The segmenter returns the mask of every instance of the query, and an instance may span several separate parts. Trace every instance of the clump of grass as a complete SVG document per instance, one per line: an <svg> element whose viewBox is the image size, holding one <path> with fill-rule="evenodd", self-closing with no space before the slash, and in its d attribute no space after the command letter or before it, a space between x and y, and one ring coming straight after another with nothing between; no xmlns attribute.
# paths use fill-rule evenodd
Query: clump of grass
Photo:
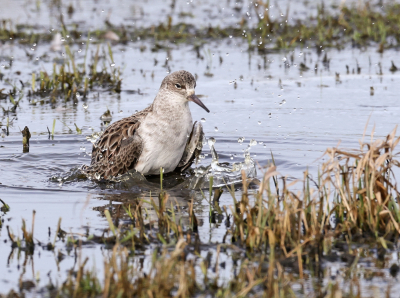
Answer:
<svg viewBox="0 0 400 298"><path fill-rule="evenodd" d="M289 5L285 14L274 21L270 17L268 8L271 1L258 1L254 2L254 9L259 20L258 25L254 28L247 28L251 31L246 35L260 36L257 42L261 41L262 45L253 43L256 39L250 45L255 46L262 52L266 51L264 45L275 42L277 49L286 48L298 45L307 45L314 44L319 52L322 47L336 47L340 48L349 41L354 45L363 46L367 45L371 42L378 44L379 51L382 52L384 48L394 47L400 41L400 37L397 27L400 22L399 14L400 8L400 4L396 3L385 4L380 10L374 7L368 2L361 6L353 6L342 5L335 8L336 10L328 12L323 3L318 6L316 15L303 20L298 19L290 21L290 16ZM390 41L389 36L395 40L395 44Z"/></svg>
<svg viewBox="0 0 400 298"><path fill-rule="evenodd" d="M331 253L335 244L342 241L346 242L367 243L378 248L388 249L396 243L400 234L400 218L398 197L399 193L394 175L395 170L400 164L396 159L395 149L400 140L395 134L395 130L384 140L379 140L361 144L360 151L349 152L334 148L327 149L326 154L330 160L322 164L321 172L315 182L306 171L301 190L296 193L290 190L295 182L288 184L284 177L279 192L274 192L270 180L277 176L276 167L272 164L265 174L252 200L245 183L242 196L237 202L233 195L236 207L230 209L233 215L233 224L228 233L233 244L244 248L253 254L269 252L271 257L280 260L297 257L300 279L302 275L304 263L318 262ZM314 188L309 184L315 184Z"/></svg>
<svg viewBox="0 0 400 298"><path fill-rule="evenodd" d="M107 55L104 49L102 57L100 54L100 46L98 45L95 53L92 57L91 64L86 65L86 56L83 64L76 63L74 56L70 49L69 45L65 45L65 50L67 54L64 59L62 65L53 64L53 71L51 75L45 71L40 71L38 75L32 72L32 88L28 92L28 97L34 97L49 98L50 102L54 103L61 98L65 101L78 101L81 97L86 98L89 91L95 88L107 88L116 92L121 92L120 68L115 66L114 61L110 65L107 60ZM111 61L113 60L111 47L109 46L108 51ZM103 61L103 65L99 68L99 62ZM36 101L31 101L31 104L36 104ZM45 99L41 99L40 102L43 103Z"/></svg>
<svg viewBox="0 0 400 298"><path fill-rule="evenodd" d="M243 257L237 269L222 282L216 269L215 274L211 274L219 265L213 264L206 258L201 258L197 261L186 257L189 244L182 239L170 248L164 247L159 253L155 249L148 267L144 268L137 262L133 262L128 248L115 244L104 257L104 276L98 276L96 268L87 269L88 257L83 260L78 249L78 261L76 270L70 270L65 280L56 286L50 282L48 286L36 290L51 296L97 297L101 295L109 297L199 297L203 296L222 297L344 297L366 297L360 287L361 274L353 274L346 284L331 281L324 285L317 281L312 289L305 285L304 280L295 278L292 273L286 272L277 260L273 256L273 249L269 254L268 258L261 255L254 263ZM24 291L20 290L19 294L11 290L12 297L23 297ZM343 274L351 274L354 270L355 266L350 266ZM271 246L274 247L274 237L270 236ZM390 285L386 291L390 294Z"/></svg>
<svg viewBox="0 0 400 298"><path fill-rule="evenodd" d="M24 219L22 221L22 226L21 228L23 237L21 240L20 238L15 236L11 230L9 226L7 226L7 230L9 238L12 244L11 243L12 248L17 248L20 250L25 251L28 255L32 255L34 251L35 245L34 238L33 233L34 235L34 224L36 211L33 211L32 220L32 227L31 231L27 231L26 223Z"/></svg>

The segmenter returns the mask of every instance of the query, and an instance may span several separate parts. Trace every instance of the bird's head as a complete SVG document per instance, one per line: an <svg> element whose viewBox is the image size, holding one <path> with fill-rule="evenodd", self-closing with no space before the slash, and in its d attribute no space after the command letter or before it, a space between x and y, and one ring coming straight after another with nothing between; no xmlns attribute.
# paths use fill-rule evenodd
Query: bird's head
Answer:
<svg viewBox="0 0 400 298"><path fill-rule="evenodd" d="M192 74L184 70L180 70L172 73L165 77L161 85L161 89L167 89L171 93L179 96L176 97L185 102L187 101L191 101L197 104L209 113L209 110L195 94L196 80Z"/></svg>

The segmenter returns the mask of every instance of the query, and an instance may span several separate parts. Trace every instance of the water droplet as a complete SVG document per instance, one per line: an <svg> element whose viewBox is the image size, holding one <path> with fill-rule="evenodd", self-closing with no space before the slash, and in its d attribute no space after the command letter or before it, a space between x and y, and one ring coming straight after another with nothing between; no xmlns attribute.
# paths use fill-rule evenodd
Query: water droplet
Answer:
<svg viewBox="0 0 400 298"><path fill-rule="evenodd" d="M201 118L201 122L206 122L206 119L205 118Z"/></svg>
<svg viewBox="0 0 400 298"><path fill-rule="evenodd" d="M33 51L36 49L32 48L30 49Z"/></svg>
<svg viewBox="0 0 400 298"><path fill-rule="evenodd" d="M257 141L254 139L252 139L249 144L250 146L254 146L257 145Z"/></svg>
<svg viewBox="0 0 400 298"><path fill-rule="evenodd" d="M215 127L215 131L218 132L218 127Z"/></svg>
<svg viewBox="0 0 400 298"><path fill-rule="evenodd" d="M258 121L259 126L261 123L261 121Z"/></svg>
<svg viewBox="0 0 400 298"><path fill-rule="evenodd" d="M284 56L282 59L283 62L286 62L287 60L286 56L285 58Z"/></svg>
<svg viewBox="0 0 400 298"><path fill-rule="evenodd" d="M112 68L113 67L115 66L115 63L112 63L110 64Z"/></svg>
<svg viewBox="0 0 400 298"><path fill-rule="evenodd" d="M89 107L88 106L87 103L83 103L82 106L85 110Z"/></svg>
<svg viewBox="0 0 400 298"><path fill-rule="evenodd" d="M208 144L210 147L215 146L213 145L217 142L216 141L214 137L210 137L208 140Z"/></svg>
<svg viewBox="0 0 400 298"><path fill-rule="evenodd" d="M232 35L230 35L229 38L232 39Z"/></svg>
<svg viewBox="0 0 400 298"><path fill-rule="evenodd" d="M229 56L229 53L226 53L226 56Z"/></svg>
<svg viewBox="0 0 400 298"><path fill-rule="evenodd" d="M82 49L78 49L78 53L81 53L82 51Z"/></svg>
<svg viewBox="0 0 400 298"><path fill-rule="evenodd" d="M239 139L238 137L238 143L244 143L242 142L246 139L244 137L240 137Z"/></svg>

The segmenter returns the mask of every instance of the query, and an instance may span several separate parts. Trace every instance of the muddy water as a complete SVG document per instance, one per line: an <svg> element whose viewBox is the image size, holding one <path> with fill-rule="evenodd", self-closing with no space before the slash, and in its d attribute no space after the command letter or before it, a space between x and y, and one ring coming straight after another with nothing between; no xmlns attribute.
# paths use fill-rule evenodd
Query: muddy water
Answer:
<svg viewBox="0 0 400 298"><path fill-rule="evenodd" d="M10 204L12 210L4 215L4 226L0 231L0 293L17 287L24 260L16 255L9 255L11 250L8 240L6 224L21 238L21 219L25 218L30 228L32 211L36 209L35 238L44 243L53 241L58 220L62 216L62 228L73 233L84 233L89 227L90 233L101 233L108 225L96 209L126 200L146 195L153 186L146 184L128 188L109 189L90 181L77 181L61 183L50 181L50 177L67 175L70 170L90 161L91 144L85 137L103 129L100 117L107 108L112 112L114 122L146 107L151 103L163 78L171 71L185 69L198 76L196 91L210 110L210 115L196 105L191 106L194 120L202 121L207 138L214 137L217 141L215 145L222 163L243 161L243 152L253 138L259 143L250 150L252 158L259 163L258 176L262 175L263 167L270 161L272 151L280 174L299 179L307 168L315 177L325 148L339 145L345 148L357 148L368 120L368 134L375 127L375 137L384 137L397 125L400 106L398 99L400 75L389 72L392 60L399 65L397 51L387 51L381 56L375 49L365 50L347 48L341 51L327 50L318 55L314 50L305 48L261 56L247 53L247 45L240 40L230 39L225 41L207 43L200 52L204 59L199 59L191 45L174 46L168 51L152 52L150 42L136 42L113 46L115 66L122 69L123 91L119 94L104 90L91 92L86 100L80 99L77 104L59 101L55 104L31 105L25 95L16 113L7 116L12 122L7 136L3 131L0 141L0 198ZM33 60L24 54L32 47L5 43L0 49L1 61L5 63L13 56L12 68L2 68L1 72L14 84L18 85L21 79L29 89L31 71L45 70L51 73L54 59L63 59L62 53L49 52L49 44L40 44L35 47ZM46 285L50 278L54 281L63 277L75 265L75 260L62 243L57 241L57 249L66 257L59 263L54 253L38 248L28 263L25 278L34 280L40 278L39 285ZM174 197L183 207L190 198L195 198L195 206L200 224L199 233L202 242L213 244L220 242L226 230L224 222L209 223L208 204L197 191L184 190L174 192ZM98 245L84 247L83 253L96 263L100 272L103 251ZM27 125L32 133L30 153L23 153L20 130ZM393 282L386 269L382 269L383 275L371 288ZM211 161L210 151L205 147L200 165L208 165ZM221 198L220 205L232 206L232 199L226 191ZM53 119L57 119L54 139L48 139L47 127L52 128ZM77 62L83 62L83 51L79 53L79 46L73 46ZM233 265L228 262L221 275L230 276ZM341 263L335 263L327 276L338 273L333 268L340 268ZM0 114L0 121L5 129L7 115ZM9 82L2 80L0 88L10 88ZM397 255L389 256L388 264L397 261ZM321 63L326 52L330 66ZM0 106L7 108L10 103L0 99ZM82 136L76 133L74 123L82 130ZM144 256L152 254L150 248L140 253ZM300 63L304 64L310 69L301 71ZM224 261L227 255L220 255L220 262ZM366 259L362 266L371 266ZM237 141L244 137L243 144ZM357 74L357 63L361 70ZM371 96L371 86L375 92Z"/></svg>

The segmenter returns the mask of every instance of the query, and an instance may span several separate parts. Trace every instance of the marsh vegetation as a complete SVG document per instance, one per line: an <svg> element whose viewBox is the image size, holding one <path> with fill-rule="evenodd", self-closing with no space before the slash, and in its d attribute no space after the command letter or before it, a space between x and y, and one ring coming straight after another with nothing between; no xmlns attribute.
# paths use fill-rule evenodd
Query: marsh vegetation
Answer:
<svg viewBox="0 0 400 298"><path fill-rule="evenodd" d="M207 10L207 3L161 3L164 17L152 16L147 6L129 5L133 20L119 10L120 25L116 23L105 3L85 4L75 0L70 3L52 0L27 3L29 12L38 18L39 25L18 23L1 14L0 125L2 129L0 147L0 271L2 275L0 297L50 296L57 297L391 297L398 292L397 279L399 264L398 244L400 228L399 192L396 180L399 173L397 121L398 110L397 53L400 20L398 3L296 4L283 5L271 1L225 2L213 10ZM91 181L79 174L76 167L89 162L92 142L110 122L129 115L151 103L164 74L184 67L197 75L199 93L211 111L208 116L194 110L194 118L203 122L207 139L213 138L221 163L240 163L248 153L257 165L257 179L246 178L220 187L212 187L214 177L209 175L210 186L195 190L188 187L190 178L199 173L192 169L181 175L143 177L130 173L118 181ZM212 153L205 146L198 167L210 165ZM41 26L39 15L49 13L54 23ZM304 7L311 9L306 16L297 12ZM227 18L222 20L213 17L216 11ZM196 9L200 18L189 10Z"/></svg>

